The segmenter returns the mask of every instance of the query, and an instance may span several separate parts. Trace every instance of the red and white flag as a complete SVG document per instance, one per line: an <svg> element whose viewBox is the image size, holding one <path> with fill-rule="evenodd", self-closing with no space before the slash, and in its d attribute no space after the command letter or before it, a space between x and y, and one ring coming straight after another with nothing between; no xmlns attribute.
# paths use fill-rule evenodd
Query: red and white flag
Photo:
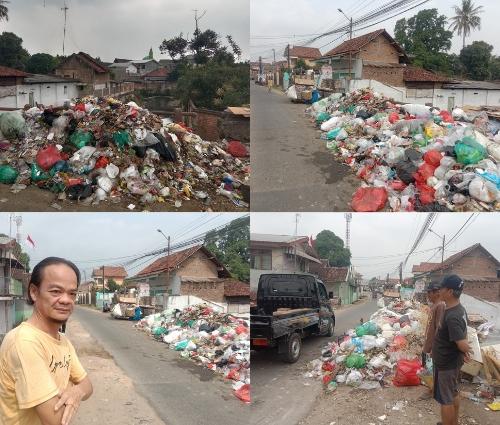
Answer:
<svg viewBox="0 0 500 425"><path fill-rule="evenodd" d="M29 234L27 237L27 242L31 245L34 250L35 247L35 243L31 237L30 236Z"/></svg>

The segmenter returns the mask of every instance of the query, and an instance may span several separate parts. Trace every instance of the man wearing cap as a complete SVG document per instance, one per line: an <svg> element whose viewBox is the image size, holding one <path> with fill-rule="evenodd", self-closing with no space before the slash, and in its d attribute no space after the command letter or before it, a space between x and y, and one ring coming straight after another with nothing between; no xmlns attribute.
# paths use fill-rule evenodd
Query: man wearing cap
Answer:
<svg viewBox="0 0 500 425"><path fill-rule="evenodd" d="M439 282L431 281L426 289L430 310L426 330L424 343L422 351L422 363L425 368L427 358L431 356L433 342L440 323L441 323L446 307L444 302L439 299L439 289L440 287ZM432 389L431 392L427 393L420 397L422 399L430 399L432 396Z"/></svg>
<svg viewBox="0 0 500 425"><path fill-rule="evenodd" d="M466 312L459 300L464 284L462 279L456 275L446 275L440 283L439 296L446 306L442 320L438 327L432 346L432 357L434 364L434 398L441 406L442 425L458 425L459 411L459 380L460 370L464 362L469 360L471 350L467 338L467 329Z"/></svg>

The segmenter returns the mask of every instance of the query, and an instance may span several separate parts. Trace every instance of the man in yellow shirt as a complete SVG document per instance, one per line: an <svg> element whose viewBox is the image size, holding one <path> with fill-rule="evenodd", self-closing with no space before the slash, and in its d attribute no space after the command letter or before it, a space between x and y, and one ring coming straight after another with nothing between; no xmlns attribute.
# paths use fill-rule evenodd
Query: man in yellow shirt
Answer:
<svg viewBox="0 0 500 425"><path fill-rule="evenodd" d="M67 320L73 311L80 274L78 268L70 261L55 257L48 257L34 267L28 288L28 303L33 305L33 313L30 319L8 333L0 346L0 425L68 425L74 416L82 400L89 398L92 393L92 385L76 354L73 346L65 336L59 333L59 328Z"/></svg>

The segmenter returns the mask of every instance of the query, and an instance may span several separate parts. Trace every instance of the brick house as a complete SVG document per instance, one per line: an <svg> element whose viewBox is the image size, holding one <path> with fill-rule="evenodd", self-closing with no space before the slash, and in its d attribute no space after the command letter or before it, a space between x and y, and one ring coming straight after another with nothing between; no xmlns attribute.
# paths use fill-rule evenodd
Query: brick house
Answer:
<svg viewBox="0 0 500 425"><path fill-rule="evenodd" d="M471 296L492 302L500 302L500 262L479 243L477 243L449 257L442 263L422 263L413 266L412 270L415 280L424 278L427 282L434 280L440 281L445 274L458 274L464 281L464 293Z"/></svg>
<svg viewBox="0 0 500 425"><path fill-rule="evenodd" d="M256 292L260 275L264 273L283 273L304 272L309 273L313 264L322 264L317 254L307 236L272 235L268 234L258 234L252 233L250 237L250 252L251 256L250 275L250 287L252 292Z"/></svg>
<svg viewBox="0 0 500 425"><path fill-rule="evenodd" d="M215 300L224 300L224 279L231 278L230 273L208 249L201 245L197 245L171 254L158 259L143 269L135 276L126 280L126 285L128 289L136 288L139 284L148 284L151 296L158 294L181 295L193 295L197 296L208 295Z"/></svg>
<svg viewBox="0 0 500 425"><path fill-rule="evenodd" d="M308 67L314 67L316 62L314 62L322 57L320 50L317 48L308 47L300 46L292 46L289 50L290 61L290 65L291 69L295 68L299 60L303 60ZM288 46L284 52L284 57L288 59Z"/></svg>
<svg viewBox="0 0 500 425"><path fill-rule="evenodd" d="M404 85L403 80L403 76L404 64L408 63L409 59L404 50L389 34L385 29L380 29L351 39L342 43L322 56L319 62L328 64L332 66L334 79L343 78L349 76L349 61L351 64L351 78L356 79L373 79L394 86L400 87Z"/></svg>
<svg viewBox="0 0 500 425"><path fill-rule="evenodd" d="M355 280L352 274L352 267L333 267L328 265L328 260L322 259L320 264L316 263L311 266L311 273L316 274L324 283L330 298L341 299L342 304L350 304L358 299L358 294L356 288Z"/></svg>
<svg viewBox="0 0 500 425"><path fill-rule="evenodd" d="M107 67L86 53L80 52L71 55L61 62L55 70L55 74L67 78L78 79L82 84L84 94L88 94L92 93L96 90L108 89L110 86L110 73Z"/></svg>
<svg viewBox="0 0 500 425"><path fill-rule="evenodd" d="M101 266L101 267L94 269L92 273L92 278L96 283L95 287L97 290L102 289L103 276L104 274L104 281L106 288L110 279L114 280L118 285L122 286L125 279L128 275L124 267L120 266Z"/></svg>

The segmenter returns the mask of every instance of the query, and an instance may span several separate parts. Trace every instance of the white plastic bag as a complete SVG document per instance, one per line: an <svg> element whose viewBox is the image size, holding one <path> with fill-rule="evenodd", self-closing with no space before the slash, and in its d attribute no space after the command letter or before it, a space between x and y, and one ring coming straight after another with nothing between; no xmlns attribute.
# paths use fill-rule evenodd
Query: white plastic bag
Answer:
<svg viewBox="0 0 500 425"><path fill-rule="evenodd" d="M361 383L363 379L363 375L358 371L357 370L353 370L347 375L346 380L346 384L349 385L353 386L357 386Z"/></svg>
<svg viewBox="0 0 500 425"><path fill-rule="evenodd" d="M490 203L496 200L498 195L498 191L495 184L480 177L475 177L471 182L469 186L469 192L472 197L478 200L483 202Z"/></svg>

